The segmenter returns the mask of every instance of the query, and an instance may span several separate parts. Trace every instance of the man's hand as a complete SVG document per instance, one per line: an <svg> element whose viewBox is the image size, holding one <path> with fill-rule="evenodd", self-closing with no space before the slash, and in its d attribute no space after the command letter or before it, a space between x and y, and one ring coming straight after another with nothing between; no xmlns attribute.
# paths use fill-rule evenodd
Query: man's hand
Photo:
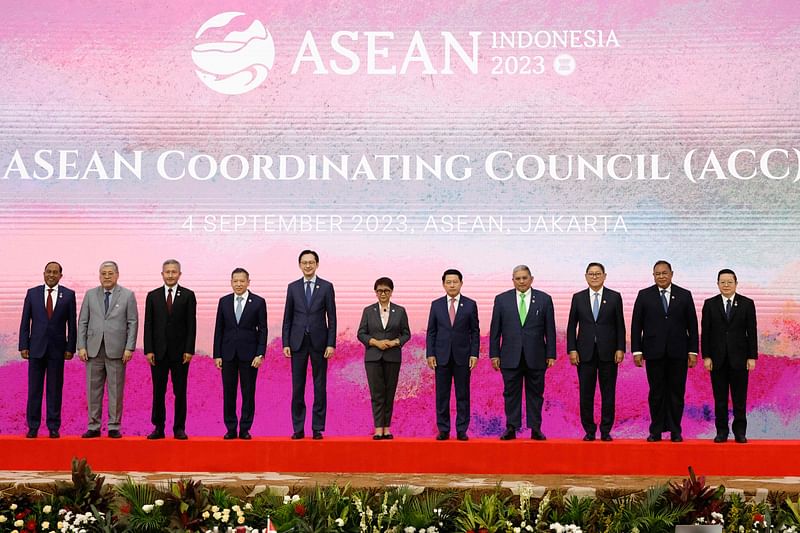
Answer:
<svg viewBox="0 0 800 533"><path fill-rule="evenodd" d="M436 358L435 356L427 356L426 360L427 362L427 366L434 371L437 365Z"/></svg>
<svg viewBox="0 0 800 533"><path fill-rule="evenodd" d="M704 367L709 372L713 370L713 362L711 358L705 358L703 359Z"/></svg>
<svg viewBox="0 0 800 533"><path fill-rule="evenodd" d="M325 359L328 359L334 356L335 347L328 346L325 350L324 355Z"/></svg>
<svg viewBox="0 0 800 533"><path fill-rule="evenodd" d="M474 356L471 356L469 359L469 370L473 370L476 366L477 364L478 358Z"/></svg>
<svg viewBox="0 0 800 533"><path fill-rule="evenodd" d="M644 366L643 365L643 355L641 354L634 354L633 359L634 357L634 362L635 366L640 367Z"/></svg>
<svg viewBox="0 0 800 533"><path fill-rule="evenodd" d="M258 368L263 364L264 356L262 355L257 355L253 360L251 364L252 367L257 369Z"/></svg>
<svg viewBox="0 0 800 533"><path fill-rule="evenodd" d="M183 354L183 358L182 360L183 364L188 364L191 360L193 356L194 355L189 353L185 353Z"/></svg>
<svg viewBox="0 0 800 533"><path fill-rule="evenodd" d="M692 353L688 354L688 368L692 368L696 366L697 360L697 354L693 354Z"/></svg>
<svg viewBox="0 0 800 533"><path fill-rule="evenodd" d="M491 359L492 367L494 370L499 371L500 369L500 358L498 357L492 357Z"/></svg>
<svg viewBox="0 0 800 533"><path fill-rule="evenodd" d="M576 351L571 351L569 352L570 364L574 366L578 366L579 362L579 353Z"/></svg>
<svg viewBox="0 0 800 533"><path fill-rule="evenodd" d="M747 370L750 371L754 370L756 366L756 360L754 359L747 359L746 366Z"/></svg>
<svg viewBox="0 0 800 533"><path fill-rule="evenodd" d="M555 362L556 362L555 358L549 358L545 361L547 361L547 367L548 369L554 366Z"/></svg>
<svg viewBox="0 0 800 533"><path fill-rule="evenodd" d="M132 356L132 351L130 350L125 350L123 354L122 360L123 364L127 363L131 360Z"/></svg>
<svg viewBox="0 0 800 533"><path fill-rule="evenodd" d="M151 366L155 366L156 363L155 358L155 354L153 353L148 353L144 355L146 355L146 358L148 362Z"/></svg>
<svg viewBox="0 0 800 533"><path fill-rule="evenodd" d="M29 357L29 350L22 350L21 349L20 354L23 359L28 359Z"/></svg>
<svg viewBox="0 0 800 533"><path fill-rule="evenodd" d="M286 358L291 358L291 349L288 347L284 347L283 349L283 353Z"/></svg>
<svg viewBox="0 0 800 533"><path fill-rule="evenodd" d="M84 362L88 362L88 353L86 349L85 348L79 350L79 359Z"/></svg>
<svg viewBox="0 0 800 533"><path fill-rule="evenodd" d="M221 370L222 368L222 358L220 357L214 359L215 364L217 369Z"/></svg>
<svg viewBox="0 0 800 533"><path fill-rule="evenodd" d="M616 352L615 350L615 355L614 359L616 364L620 364L623 361L625 352L622 350L617 350Z"/></svg>
<svg viewBox="0 0 800 533"><path fill-rule="evenodd" d="M64 359L67 360L71 360L73 357L73 352L70 352L68 351L64 353Z"/></svg>

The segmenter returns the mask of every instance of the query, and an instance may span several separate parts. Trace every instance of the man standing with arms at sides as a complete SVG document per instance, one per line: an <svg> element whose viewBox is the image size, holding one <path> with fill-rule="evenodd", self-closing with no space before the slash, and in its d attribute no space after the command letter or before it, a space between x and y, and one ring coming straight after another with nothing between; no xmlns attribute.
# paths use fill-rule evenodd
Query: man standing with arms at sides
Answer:
<svg viewBox="0 0 800 533"><path fill-rule="evenodd" d="M655 284L639 292L634 305L631 330L631 347L636 366L641 367L645 361L649 389L648 401L651 420L647 442L660 442L664 431L670 431L671 442L683 442L681 424L683 412L686 381L688 370L696 365L699 342L697 316L691 292L672 283L673 271L668 261L658 260L652 269Z"/></svg>
<svg viewBox="0 0 800 533"><path fill-rule="evenodd" d="M151 418L154 429L147 438L151 440L164 439L166 414L165 397L170 374L175 399L173 427L173 436L179 440L187 440L185 427L187 404L187 383L189 364L195 350L196 326L196 300L194 292L178 284L181 274L181 264L173 258L163 262L161 275L165 284L149 292L146 298L144 329L144 351L151 368L151 374L153 382L153 400Z"/></svg>
<svg viewBox="0 0 800 533"><path fill-rule="evenodd" d="M331 283L316 276L319 260L318 254L311 250L303 250L299 256L299 267L304 277L288 285L283 321L282 334L283 354L291 360L292 382L292 398L291 409L293 428L292 439L303 439L306 414L306 407L304 398L308 361L311 360L314 391L314 399L312 411L312 423L313 439L322 440L325 427L327 402L326 389L328 359L334 355L336 339L336 317L335 294Z"/></svg>
<svg viewBox="0 0 800 533"><path fill-rule="evenodd" d="M552 299L547 293L530 288L534 279L527 265L518 265L513 270L512 278L515 288L497 295L494 302L490 332L490 353L493 369L503 372L506 431L501 435L500 440L512 440L516 438L516 432L521 426L521 405L523 382L525 389L527 426L531 429L531 438L535 440L547 440L541 430L543 399L545 380L545 371L555 363L556 353L556 331Z"/></svg>
<svg viewBox="0 0 800 533"><path fill-rule="evenodd" d="M223 412L226 429L225 440L236 439L238 425L238 439L248 440L252 438L250 432L254 418L255 404L255 393L258 368L263 364L267 338L267 314L266 303L264 299L248 290L250 282L249 274L244 268L238 267L233 270L231 276L231 286L234 292L220 298L216 316L213 354L217 368L222 371L223 389ZM236 407L237 399L237 382L240 383L242 401L241 406L241 418L237 419Z"/></svg>
<svg viewBox="0 0 800 533"><path fill-rule="evenodd" d="M601 402L600 439L607 442L612 440L610 433L615 419L615 395L618 366L623 361L626 345L626 332L623 314L623 303L620 293L604 287L606 273L603 265L593 261L586 268L585 276L589 288L575 293L572 298L567 329L567 349L571 364L578 369L581 424L585 432L584 441L594 441L597 428L593 414L596 383L600 383Z"/></svg>
<svg viewBox="0 0 800 533"><path fill-rule="evenodd" d="M104 387L108 380L108 437L121 438L120 426L122 417L125 368L134 351L138 330L138 311L134 292L117 284L119 273L117 263L105 260L100 266L99 277L101 286L88 290L83 300L80 312L77 344L80 359L87 363L88 428L82 438L95 438L100 436Z"/></svg>
<svg viewBox="0 0 800 533"><path fill-rule="evenodd" d="M29 289L24 300L19 335L19 350L22 358L28 360L28 392L26 416L28 430L26 438L36 438L41 422L41 407L45 378L47 383L46 390L46 422L50 438L59 438L60 434L64 362L72 358L76 348L76 303L74 291L59 284L62 274L62 266L56 262L48 262L45 267L43 276L45 284Z"/></svg>
<svg viewBox="0 0 800 533"><path fill-rule="evenodd" d="M461 441L468 440L467 432L470 420L470 377L472 369L476 366L480 349L480 335L477 305L475 301L461 294L463 279L462 273L455 269L447 269L441 277L446 296L437 299L432 302L428 320L426 349L428 366L435 371L436 408L438 433L437 440L448 440L450 431L450 397L451 385L455 383L456 409L456 423L457 439Z"/></svg>
<svg viewBox="0 0 800 533"><path fill-rule="evenodd" d="M726 442L728 437L728 397L729 391L733 408L733 420L732 429L736 443L746 443L746 402L749 372L755 369L758 354L756 309L752 299L736 293L738 281L735 272L729 269L719 270L717 284L721 294L705 300L702 312L702 328L701 343L704 366L710 373L715 407L716 443Z"/></svg>

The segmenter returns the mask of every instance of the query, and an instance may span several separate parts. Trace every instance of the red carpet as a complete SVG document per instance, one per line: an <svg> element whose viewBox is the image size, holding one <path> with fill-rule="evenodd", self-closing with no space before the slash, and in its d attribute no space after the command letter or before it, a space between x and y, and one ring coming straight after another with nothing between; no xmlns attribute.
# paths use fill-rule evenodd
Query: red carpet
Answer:
<svg viewBox="0 0 800 533"><path fill-rule="evenodd" d="M188 441L163 440L148 441L142 437L132 437L115 440L104 438L88 440L75 437L25 439L24 437L0 437L0 470L69 471L72 456L86 457L92 468L99 471L232 472L342 472L508 474L637 475L683 476L689 464L702 475L727 476L800 476L800 464L795 459L800 453L800 441L751 441L747 444L715 444L709 441L699 441L648 443L642 440L617 440L611 443L568 440L531 441L527 439L505 442L494 439L475 439L465 442L410 438L379 442L366 438L331 437L321 441L305 440L293 441L288 438L256 438L251 441L224 441L220 438L193 438Z"/></svg>

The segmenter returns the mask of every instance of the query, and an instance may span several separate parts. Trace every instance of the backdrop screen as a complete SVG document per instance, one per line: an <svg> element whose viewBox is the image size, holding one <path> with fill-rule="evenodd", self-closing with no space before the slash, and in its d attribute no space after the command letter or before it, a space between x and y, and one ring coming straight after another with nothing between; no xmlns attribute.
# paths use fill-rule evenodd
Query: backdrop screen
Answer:
<svg viewBox="0 0 800 533"><path fill-rule="evenodd" d="M425 331L430 301L442 295L441 272L453 266L465 273L463 292L478 301L483 345L472 379L472 435L497 435L504 427L502 377L488 363L488 337L493 297L511 286L512 268L521 262L532 267L535 287L554 296L559 358L546 377L544 432L553 437L579 437L577 372L567 361L564 337L571 294L585 287L584 270L590 260L606 264L607 286L622 292L628 325L637 290L652 284L652 264L662 258L673 263L675 283L692 291L697 307L716 292L716 272L725 266L738 272L739 291L757 301L760 357L749 383L749 435L758 438L797 438L800 425L800 325L798 311L800 148L800 68L797 61L800 9L795 1L750 2L548 1L425 2L169 1L7 2L0 31L0 239L0 380L0 433L25 432L26 365L17 349L20 314L26 288L41 284L45 262L56 259L65 267L62 283L82 295L98 283L98 265L108 258L120 263L120 284L135 291L142 316L146 291L161 285L161 261L174 257L182 262L182 283L198 294L198 355L190 365L188 434L222 435L221 379L210 358L216 304L230 290L230 271L240 265L251 272L251 290L268 300L269 351L258 378L254 435L290 434L290 364L281 354L280 330L287 283L299 278L297 252L309 247L321 254L318 275L335 283L339 324L337 352L329 367L328 434L368 435L372 428L362 346L354 338L362 308L374 301L373 280L384 275L395 280L393 301L408 308L413 338L405 347L393 427L400 436L435 436L434 375L424 364ZM615 437L641 438L647 434L647 382L628 354L619 372ZM132 435L150 432L151 378L141 348L141 335L128 370L123 431ZM700 366L689 371L684 432L688 437L713 437L713 401L708 373ZM85 369L75 358L66 365L63 433L78 434L86 428Z"/></svg>

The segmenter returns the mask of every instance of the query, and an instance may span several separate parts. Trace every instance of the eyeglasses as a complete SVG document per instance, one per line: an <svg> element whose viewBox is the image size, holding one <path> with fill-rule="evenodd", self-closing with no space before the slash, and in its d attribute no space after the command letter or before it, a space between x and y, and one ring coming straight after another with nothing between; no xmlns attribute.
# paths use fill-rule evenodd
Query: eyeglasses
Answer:
<svg viewBox="0 0 800 533"><path fill-rule="evenodd" d="M599 272L587 272L585 275L588 277L599 277L603 275L605 273Z"/></svg>
<svg viewBox="0 0 800 533"><path fill-rule="evenodd" d="M387 294L392 292L392 289L376 289L375 292L379 294Z"/></svg>

